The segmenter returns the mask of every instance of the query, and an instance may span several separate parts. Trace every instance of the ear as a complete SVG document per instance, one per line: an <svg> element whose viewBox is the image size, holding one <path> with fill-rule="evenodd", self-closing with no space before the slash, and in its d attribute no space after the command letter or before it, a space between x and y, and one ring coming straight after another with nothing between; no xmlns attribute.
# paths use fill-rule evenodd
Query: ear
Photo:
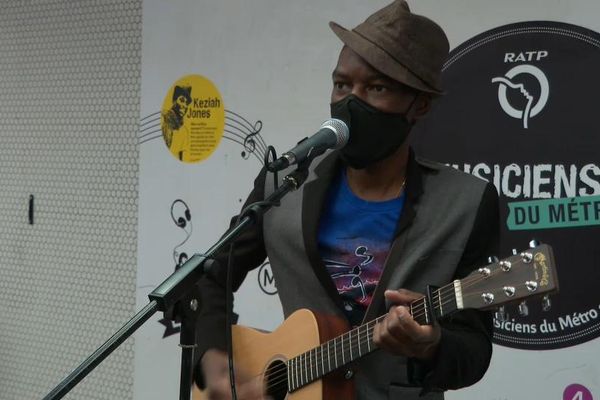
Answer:
<svg viewBox="0 0 600 400"><path fill-rule="evenodd" d="M412 117L414 121L419 120L427 114L431 108L432 102L432 98L430 94L421 92L421 93L417 94L417 99L415 100L415 104L413 108L414 112Z"/></svg>

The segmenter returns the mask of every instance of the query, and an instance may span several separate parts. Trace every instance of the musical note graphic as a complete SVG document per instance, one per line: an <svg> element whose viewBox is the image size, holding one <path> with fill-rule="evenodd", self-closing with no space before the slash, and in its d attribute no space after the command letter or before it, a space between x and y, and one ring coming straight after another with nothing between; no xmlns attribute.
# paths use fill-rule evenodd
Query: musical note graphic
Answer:
<svg viewBox="0 0 600 400"><path fill-rule="evenodd" d="M261 120L251 123L243 116L233 111L225 109L225 126L223 138L238 144L243 148L239 155L245 160L250 158L250 156L254 156L257 161L262 164L268 147L264 139L261 134L263 124ZM140 119L138 139L138 144L141 145L163 137L161 129L161 112L157 111L146 116Z"/></svg>

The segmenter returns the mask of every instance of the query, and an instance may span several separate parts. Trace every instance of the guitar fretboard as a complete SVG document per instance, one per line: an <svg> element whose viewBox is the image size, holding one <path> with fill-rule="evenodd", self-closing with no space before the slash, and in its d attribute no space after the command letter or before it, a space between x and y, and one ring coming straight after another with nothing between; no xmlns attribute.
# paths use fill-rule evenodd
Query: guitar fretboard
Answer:
<svg viewBox="0 0 600 400"><path fill-rule="evenodd" d="M287 361L288 392L292 392L368 354L377 349L373 341L373 333L375 325L384 319L385 315L359 326L345 333ZM460 298L460 282L456 281L435 291L431 296L432 304L424 296L410 304L410 312L414 320L423 325L432 323L431 317L440 318L460 308L457 302L457 293Z"/></svg>

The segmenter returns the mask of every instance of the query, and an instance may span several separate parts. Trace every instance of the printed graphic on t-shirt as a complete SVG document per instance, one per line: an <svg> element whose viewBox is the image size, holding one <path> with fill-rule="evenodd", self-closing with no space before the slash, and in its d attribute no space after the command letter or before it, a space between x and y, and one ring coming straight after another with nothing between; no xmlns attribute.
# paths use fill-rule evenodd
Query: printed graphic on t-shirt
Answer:
<svg viewBox="0 0 600 400"><path fill-rule="evenodd" d="M373 252L369 246L361 245L351 245L351 248L343 249L322 249L323 254L328 253L324 259L328 272L333 280L342 299L346 313L353 324L359 324L367 307L371 302L373 293L379 281L383 268L383 264L388 251L387 245L378 250L373 246ZM353 243L355 239L348 242L337 242L341 245Z"/></svg>

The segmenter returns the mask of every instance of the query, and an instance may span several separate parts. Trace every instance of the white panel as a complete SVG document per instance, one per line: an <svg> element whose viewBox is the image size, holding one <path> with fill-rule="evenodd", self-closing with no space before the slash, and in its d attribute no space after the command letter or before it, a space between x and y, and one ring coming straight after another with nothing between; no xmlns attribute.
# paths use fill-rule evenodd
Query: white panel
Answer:
<svg viewBox="0 0 600 400"><path fill-rule="evenodd" d="M0 243L0 397L4 400L42 398L132 315L135 303L138 156L136 135L139 110L139 87L141 36L141 1L25 1L2 1L0 16L0 120ZM74 399L123 399L132 397L133 377L133 342L128 341L66 397ZM35 198L34 225L28 223L28 199L32 193Z"/></svg>

